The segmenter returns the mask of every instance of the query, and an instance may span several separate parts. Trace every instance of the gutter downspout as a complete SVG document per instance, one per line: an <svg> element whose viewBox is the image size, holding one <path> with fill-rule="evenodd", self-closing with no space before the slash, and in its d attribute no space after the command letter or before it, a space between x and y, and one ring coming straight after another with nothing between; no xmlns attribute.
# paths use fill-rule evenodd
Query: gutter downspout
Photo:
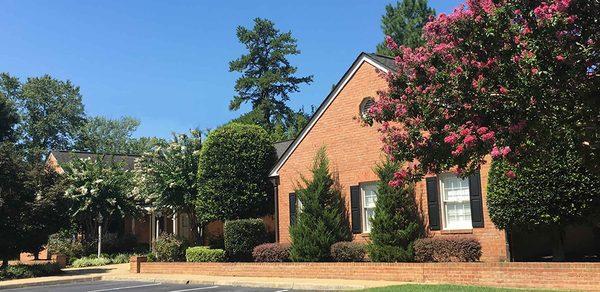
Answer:
<svg viewBox="0 0 600 292"><path fill-rule="evenodd" d="M279 218L278 205L278 193L279 177L277 176L275 177L271 177L270 180L273 185L274 205L274 223L275 231L274 229L275 235L275 242L279 243L280 239L279 230L279 223L278 216Z"/></svg>

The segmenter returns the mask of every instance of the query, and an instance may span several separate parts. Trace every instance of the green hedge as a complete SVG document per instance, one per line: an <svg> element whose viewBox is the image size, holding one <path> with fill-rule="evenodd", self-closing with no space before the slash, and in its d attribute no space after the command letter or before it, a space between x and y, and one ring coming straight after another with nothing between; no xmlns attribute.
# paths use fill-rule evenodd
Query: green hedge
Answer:
<svg viewBox="0 0 600 292"><path fill-rule="evenodd" d="M55 263L47 263L45 264L38 264L28 265L24 264L12 265L4 268L0 268L0 281L6 280L26 278L39 277L56 275L62 273L59 265Z"/></svg>
<svg viewBox="0 0 600 292"><path fill-rule="evenodd" d="M261 219L242 219L238 220L226 221L224 227L224 243L226 255L229 260L247 261L251 261L253 249L257 246L266 242L266 227L264 223Z"/></svg>
<svg viewBox="0 0 600 292"><path fill-rule="evenodd" d="M186 250L186 262L223 262L225 259L225 254L224 250L220 249L211 249L205 246L197 246L195 247L191 247Z"/></svg>

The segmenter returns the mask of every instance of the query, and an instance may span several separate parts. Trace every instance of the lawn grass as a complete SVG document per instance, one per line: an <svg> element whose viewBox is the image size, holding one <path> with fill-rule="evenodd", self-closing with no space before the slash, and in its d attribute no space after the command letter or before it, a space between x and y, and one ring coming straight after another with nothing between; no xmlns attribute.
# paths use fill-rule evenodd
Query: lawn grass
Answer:
<svg viewBox="0 0 600 292"><path fill-rule="evenodd" d="M366 289L361 291L370 292L396 292L411 291L443 292L449 291L456 292L493 292L516 291L533 291L540 292L544 290L529 289L531 290L521 289L495 288L491 287L466 286L452 285L433 285L411 284L405 284L407 285L392 286Z"/></svg>

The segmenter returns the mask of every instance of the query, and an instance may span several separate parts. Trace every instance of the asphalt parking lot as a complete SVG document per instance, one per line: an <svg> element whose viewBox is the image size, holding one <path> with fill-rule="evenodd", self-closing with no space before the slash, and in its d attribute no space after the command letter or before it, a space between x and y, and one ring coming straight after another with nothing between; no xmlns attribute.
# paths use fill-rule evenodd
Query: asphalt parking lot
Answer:
<svg viewBox="0 0 600 292"><path fill-rule="evenodd" d="M261 288L229 286L207 285L193 285L158 283L147 282L125 281L96 281L92 282L85 282L46 286L41 286L13 289L3 290L1 291L22 292L26 291L37 292L107 292L112 291L135 292L145 291L150 292L182 292L205 291L215 292L234 291L247 291L284 292L290 290L284 289Z"/></svg>

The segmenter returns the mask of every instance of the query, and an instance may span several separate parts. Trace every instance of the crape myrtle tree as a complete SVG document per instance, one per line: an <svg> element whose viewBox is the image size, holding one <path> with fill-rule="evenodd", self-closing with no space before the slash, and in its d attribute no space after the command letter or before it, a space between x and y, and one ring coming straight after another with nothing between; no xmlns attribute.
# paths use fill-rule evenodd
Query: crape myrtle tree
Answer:
<svg viewBox="0 0 600 292"><path fill-rule="evenodd" d="M174 134L172 139L168 144L156 147L152 150L143 154L136 162L134 174L134 195L159 210L167 210L189 214L191 226L196 226L195 207L194 203L198 194L198 184L197 177L200 152L202 146L201 137L201 131L193 130L188 134ZM197 228L192 228L193 232L197 232ZM197 234L193 237L197 239Z"/></svg>
<svg viewBox="0 0 600 292"><path fill-rule="evenodd" d="M330 248L332 244L342 241L350 241L352 237L346 209L339 185L331 174L325 148L321 148L317 153L310 171L313 176L309 178L302 176L302 185L296 191L297 199L300 203L295 223L290 228L290 234L292 242L290 252L290 258L294 261L322 261L330 259Z"/></svg>
<svg viewBox="0 0 600 292"><path fill-rule="evenodd" d="M553 142L568 136L573 138L576 151L587 163L588 168L597 171L600 109L600 53L599 49L600 27L598 16L600 1L568 0L545 1L521 0L494 1L490 0L469 0L466 5L459 8L449 15L442 14L425 25L423 35L426 44L413 49L397 45L391 37L387 38L388 47L396 53L397 71L388 73L389 88L371 109L367 123L379 122L385 151L392 159L408 162L396 174L392 184L400 185L406 180L418 179L428 172L437 173L456 166L463 176L479 167L486 155L513 163L542 149L551 150Z"/></svg>
<svg viewBox="0 0 600 292"><path fill-rule="evenodd" d="M391 37L396 44L414 48L423 45L424 41L421 37L423 28L426 22L435 15L435 10L429 7L427 0L403 0L397 2L395 5L389 4L385 7L386 12L381 19L381 25L384 35ZM377 46L377 53L382 55L393 56L396 52L388 48L385 40Z"/></svg>
<svg viewBox="0 0 600 292"><path fill-rule="evenodd" d="M243 75L236 81L235 90L237 94L230 103L230 110L238 110L243 103L250 102L259 124L270 132L276 123L284 124L295 117L295 112L288 107L286 103L290 98L290 94L298 92L300 84L312 82L312 76L300 77L296 75L298 69L290 64L288 56L301 54L297 47L297 40L292 37L291 32L283 33L276 29L274 23L266 19L256 18L252 29L241 26L237 28L237 38L247 48L247 53L229 63L230 72L239 72Z"/></svg>
<svg viewBox="0 0 600 292"><path fill-rule="evenodd" d="M394 175L400 166L398 162L393 162L388 159L376 166L375 171L379 178L377 193L378 191L374 217L371 220L372 225L370 235L371 242L368 246L370 258L376 262L405 262L412 261L414 254L413 247L414 241L420 237L423 233L421 219L419 216L415 199L414 189L412 184L408 184L402 187L393 187L388 184L394 179Z"/></svg>
<svg viewBox="0 0 600 292"><path fill-rule="evenodd" d="M64 176L66 180L66 190L65 194L71 203L69 215L82 234L90 238L97 238L98 217L102 214L102 222L103 230L106 231L112 220L119 220L128 215L137 216L140 211L131 190L132 183L132 173L124 169L122 163L113 161L111 156L100 156L94 159L90 158L84 159L74 159L63 167L65 171Z"/></svg>
<svg viewBox="0 0 600 292"><path fill-rule="evenodd" d="M581 156L575 150L574 141L566 137L549 150L541 148L538 153L522 158L518 165L513 165L501 160L494 161L490 170L487 203L491 219L498 228L522 232L533 231L543 231L550 235L553 243L553 260L558 261L565 259L564 243L565 239L565 227L572 224L591 223L595 225L596 231L600 230L600 176L586 167ZM514 177L506 177L507 172L513 173Z"/></svg>
<svg viewBox="0 0 600 292"><path fill-rule="evenodd" d="M215 220L228 220L254 218L268 214L273 210L272 196L272 187L268 179L268 173L276 161L276 153L268 134L264 129L256 125L252 125L232 123L213 130L208 135L201 148L198 169L198 195L196 201L196 212L199 224L205 224Z"/></svg>

